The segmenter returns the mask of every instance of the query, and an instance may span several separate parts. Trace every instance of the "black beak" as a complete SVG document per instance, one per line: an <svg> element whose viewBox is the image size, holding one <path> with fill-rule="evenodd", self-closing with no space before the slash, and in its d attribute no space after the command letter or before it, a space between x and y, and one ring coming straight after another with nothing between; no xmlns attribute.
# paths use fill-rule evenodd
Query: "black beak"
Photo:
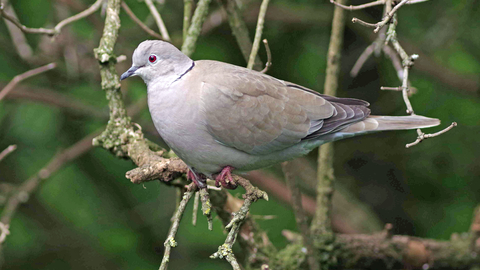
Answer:
<svg viewBox="0 0 480 270"><path fill-rule="evenodd" d="M135 71L140 67L132 66L131 68L126 71L126 72L121 75L120 80L123 80L133 75L135 75Z"/></svg>

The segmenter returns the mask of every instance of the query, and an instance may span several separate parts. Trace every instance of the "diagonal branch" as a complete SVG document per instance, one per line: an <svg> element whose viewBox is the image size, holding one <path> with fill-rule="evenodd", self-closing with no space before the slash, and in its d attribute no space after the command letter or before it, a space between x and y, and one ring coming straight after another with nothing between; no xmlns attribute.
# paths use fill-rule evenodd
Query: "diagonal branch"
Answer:
<svg viewBox="0 0 480 270"><path fill-rule="evenodd" d="M140 20L133 12L123 0L121 4L121 5L124 10L130 18L142 28L142 30L143 30L150 35L158 39L163 40L163 38L162 36L151 29Z"/></svg>
<svg viewBox="0 0 480 270"><path fill-rule="evenodd" d="M17 84L26 79L30 77L34 76L52 69L56 67L56 63L51 63L34 69L33 69L21 74L14 77L0 92L0 101L11 91L12 91Z"/></svg>
<svg viewBox="0 0 480 270"><path fill-rule="evenodd" d="M170 41L172 41L171 40L165 25L162 19L160 14L156 8L152 0L145 0L145 2L153 16L159 29L161 34L163 38L163 40Z"/></svg>
<svg viewBox="0 0 480 270"><path fill-rule="evenodd" d="M23 32L35 34L44 34L52 36L58 35L63 27L68 24L74 22L90 15L97 11L100 7L104 0L97 0L94 4L87 9L75 15L65 19L58 23L53 29L41 28L30 28L23 25L15 18L5 13L4 8L5 10L4 4L0 2L0 14L6 19L10 21L23 31Z"/></svg>
<svg viewBox="0 0 480 270"><path fill-rule="evenodd" d="M0 153L0 160L1 162L4 158L17 149L17 146L15 145L10 145L1 152Z"/></svg>
<svg viewBox="0 0 480 270"><path fill-rule="evenodd" d="M200 35L203 23L208 13L208 8L211 0L200 0L197 5L188 32L183 44L181 51L188 56L191 56L195 49L195 45L199 35Z"/></svg>

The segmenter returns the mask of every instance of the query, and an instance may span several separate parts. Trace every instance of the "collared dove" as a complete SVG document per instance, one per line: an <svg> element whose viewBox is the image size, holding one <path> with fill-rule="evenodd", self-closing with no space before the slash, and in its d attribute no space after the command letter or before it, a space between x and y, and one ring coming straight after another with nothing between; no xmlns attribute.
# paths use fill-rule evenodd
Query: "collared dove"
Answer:
<svg viewBox="0 0 480 270"><path fill-rule="evenodd" d="M149 109L156 129L167 144L190 168L189 176L200 188L205 187L205 176L212 178L216 175L216 184L231 187L231 170L248 171L264 167L306 154L321 144L366 133L384 130L398 130L430 127L439 125L439 120L416 115L406 116L371 116L367 101L350 98L339 98L320 94L302 86L275 78L253 70L221 62L207 60L193 61L168 42L147 40L141 43L133 53L132 66L121 76L121 80L131 76L140 76L147 85Z"/></svg>

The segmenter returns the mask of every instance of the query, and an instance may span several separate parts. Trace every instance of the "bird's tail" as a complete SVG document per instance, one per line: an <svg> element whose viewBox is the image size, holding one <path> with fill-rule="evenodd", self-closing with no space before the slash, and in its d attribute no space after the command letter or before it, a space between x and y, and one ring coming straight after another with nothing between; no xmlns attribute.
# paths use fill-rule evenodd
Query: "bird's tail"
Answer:
<svg viewBox="0 0 480 270"><path fill-rule="evenodd" d="M402 116L375 116L371 115L365 119L349 126L339 132L346 133L360 133L380 131L387 130L402 130L422 128L426 128L436 126L440 124L440 119L430 118L418 115Z"/></svg>

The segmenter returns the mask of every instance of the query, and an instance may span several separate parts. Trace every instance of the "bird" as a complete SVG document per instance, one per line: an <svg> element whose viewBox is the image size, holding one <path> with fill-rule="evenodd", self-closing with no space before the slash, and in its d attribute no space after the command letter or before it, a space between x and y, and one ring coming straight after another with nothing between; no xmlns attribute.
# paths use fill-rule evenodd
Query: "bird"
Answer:
<svg viewBox="0 0 480 270"><path fill-rule="evenodd" d="M385 130L400 130L432 127L440 124L439 120L418 115L402 116L378 116L370 115L369 103L359 99L328 96L297 84L275 78L266 74L242 67L222 62L210 60L200 60L194 61L168 42L157 40L146 40L139 44L132 55L132 66L120 76L120 81L132 76L141 76L147 87L148 106L154 124L159 134L170 148L186 163L189 169L187 177L200 188L206 188L206 178L215 179L215 185L232 189L236 187L232 178L232 172L240 173L265 167L304 155L322 144L358 135Z"/></svg>

